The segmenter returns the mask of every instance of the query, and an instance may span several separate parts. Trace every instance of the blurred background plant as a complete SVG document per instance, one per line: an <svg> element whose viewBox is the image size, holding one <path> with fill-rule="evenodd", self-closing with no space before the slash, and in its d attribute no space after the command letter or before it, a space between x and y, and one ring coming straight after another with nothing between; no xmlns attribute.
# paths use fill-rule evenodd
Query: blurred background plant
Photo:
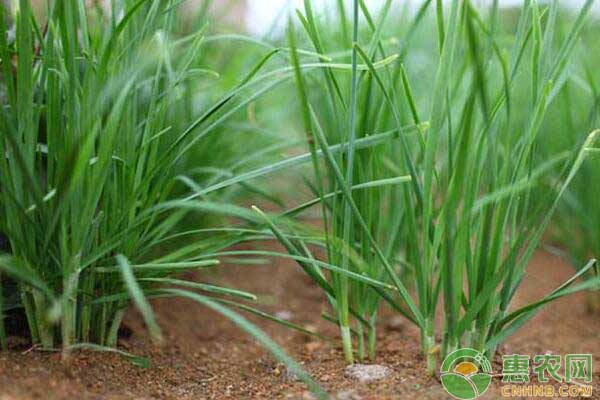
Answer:
<svg viewBox="0 0 600 400"><path fill-rule="evenodd" d="M583 132L589 131L600 126L600 77L594 72L600 64L600 44L597 39L600 35L598 24L590 23L583 30L578 48L572 59L572 78L566 81L550 108L547 120L542 128L548 131L547 139L542 141L539 146L539 158L546 158L563 151L567 151L581 144L585 139ZM600 207L598 206L600 174L600 157L597 150L592 150L588 159L566 193L552 225L548 237L549 245L555 245L550 249L571 262L575 267L583 265L588 258L600 259ZM600 290L589 292L589 308L595 312L600 312ZM564 35L566 19L564 15L559 15L557 35ZM595 276L593 271L588 274L590 278ZM541 190L552 190L546 187Z"/></svg>

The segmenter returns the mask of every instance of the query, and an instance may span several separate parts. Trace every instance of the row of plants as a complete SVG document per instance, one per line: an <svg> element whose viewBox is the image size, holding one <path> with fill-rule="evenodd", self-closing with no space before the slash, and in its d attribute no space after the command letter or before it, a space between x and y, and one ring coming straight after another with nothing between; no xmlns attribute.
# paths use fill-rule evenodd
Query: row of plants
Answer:
<svg viewBox="0 0 600 400"><path fill-rule="evenodd" d="M332 311L323 317L339 326L345 361L375 359L379 308L390 307L420 329L422 351L432 374L439 359L459 347L469 346L493 356L497 347L551 301L580 290L599 290L597 208L599 83L594 73L594 29L586 26L594 0L590 0L574 15L554 1L542 6L535 0L526 0L516 15L499 7L477 8L470 0L424 1L418 10L401 9L388 0L374 13L364 0L334 3L325 19L308 0L289 19L284 36L271 40L212 33L207 24L208 1L186 24L178 1L125 0L90 9L83 1L53 1L43 24L33 14L29 0L19 0L11 23L0 6L0 56L2 60L2 105L0 131L0 230L10 242L0 260L0 313L25 313L32 343L48 350L60 346L65 357L75 348L106 350L116 347L119 327L129 304L135 304L156 342L164 340L148 300L154 297L187 297L222 313L255 337L321 396L326 394L278 345L234 310L257 314L309 334L305 329L256 309L252 293L179 278L182 272L214 267L222 257L252 264L266 257L291 258L323 291ZM516 309L511 303L549 226L550 238L571 254L576 269L572 278L535 303ZM291 207L284 191L270 178L281 173L306 186L313 198ZM235 244L276 239L287 251L231 250ZM7 334L0 314L0 345L7 346ZM246 208L249 197L262 207Z"/></svg>
<svg viewBox="0 0 600 400"><path fill-rule="evenodd" d="M312 260L309 243L323 248L329 264L394 287L390 288L334 272L327 281L316 263L301 261L302 266L328 296L339 325L347 363L375 353L375 324L378 306L384 301L421 329L422 347L430 371L434 373L437 359L460 347L469 346L493 356L498 345L525 323L546 303L574 292L598 287L598 277L591 275L596 261L582 261L575 276L540 301L515 310L509 307L524 277L525 269L572 180L591 155L597 154L597 131L588 130L576 134L585 137L566 151L543 158L536 156L546 113L566 96L565 82L578 79L569 63L593 2L588 1L567 28L557 32L558 1L543 9L534 1L525 2L511 40L504 40L497 1L484 15L468 1L453 1L447 10L438 1L435 8L438 34L438 55L433 86L415 95L411 77L403 63L411 58L412 41L433 1L425 2L410 23L395 55L385 43L383 31L393 1L386 1L376 17L371 15L364 2L356 0L345 30L343 3L339 3L340 33L320 27L307 0L298 18L316 53L331 54L326 43L341 43L352 52L341 55L352 63L350 80L333 66L325 66L318 72L305 77L295 49L295 33L290 27L289 38L298 91L298 101L314 167L313 190L322 214L324 233L320 239L302 239L294 226L265 216L272 230L293 256ZM384 144L362 148L360 142L387 135ZM328 150L331 143L343 143L347 150L334 155ZM434 322L443 303L443 327ZM421 103L427 104L429 119L424 118ZM367 22L361 37L359 18ZM571 128L550 133L560 136ZM577 278L588 275L590 279L580 283ZM587 209L581 209L583 220L587 218Z"/></svg>

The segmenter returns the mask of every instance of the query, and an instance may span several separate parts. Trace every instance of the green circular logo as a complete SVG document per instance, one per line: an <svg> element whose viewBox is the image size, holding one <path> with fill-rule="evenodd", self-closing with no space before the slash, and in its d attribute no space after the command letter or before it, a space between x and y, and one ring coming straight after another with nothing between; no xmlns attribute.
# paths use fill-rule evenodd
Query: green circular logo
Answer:
<svg viewBox="0 0 600 400"><path fill-rule="evenodd" d="M444 360L441 367L441 380L442 384L448 393L457 399L466 400L476 399L483 395L488 388L491 382L492 376L491 364L484 354L476 350L469 348L463 348L450 353Z"/></svg>

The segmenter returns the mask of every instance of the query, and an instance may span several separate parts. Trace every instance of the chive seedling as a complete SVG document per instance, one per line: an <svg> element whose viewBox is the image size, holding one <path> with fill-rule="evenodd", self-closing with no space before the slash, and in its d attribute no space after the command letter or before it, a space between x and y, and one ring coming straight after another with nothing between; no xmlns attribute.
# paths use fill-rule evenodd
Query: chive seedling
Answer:
<svg viewBox="0 0 600 400"><path fill-rule="evenodd" d="M509 50L500 43L501 14L495 2L487 21L470 2L454 0L446 11L437 1L436 20L439 55L433 88L418 93L403 62L411 60L410 41L430 3L426 2L417 15L396 62L377 68L377 58L386 59L388 50L382 34L390 3L386 1L376 22L363 1L353 2L353 44L339 51L341 58L350 56L351 76L324 68L321 75L303 75L291 27L289 38L305 132L309 133L309 143L316 140L326 158L322 164L314 158L316 204L321 202L325 233L323 247L330 263L394 285L393 292L348 281L348 277L331 274L331 288L327 292L340 326L346 361L354 361L349 344L349 316L354 317L358 357L363 358L363 327L373 333L378 302L383 299L420 328L423 348L429 372L434 372L437 358L465 345L493 354L497 346L524 323L544 304L570 293L599 285L597 278L577 285L575 280L594 267L595 261L588 262L572 279L538 302L512 312L508 309L524 276L526 268L560 200L588 156L595 150L598 131L593 131L568 160L563 153L537 164L536 151L548 107L570 74L567 65L593 1L587 1L556 49L554 39L557 2L541 9L535 0L525 2ZM322 34L335 35L318 25L309 0L298 17L317 53L326 51ZM352 142L382 128L396 129L399 139L364 152L355 152ZM410 178L405 184L354 192L354 185L378 181L392 173ZM404 126L421 123L419 104L430 103L430 124L412 139L401 133ZM535 190L559 164L566 167L555 178L554 189L533 201ZM362 11L371 40L366 51L359 42L358 9ZM335 156L327 151L331 142L348 141L348 151ZM443 326L439 332L435 320L443 299ZM522 78L529 82L529 92L523 96L519 83ZM358 62L365 64L364 72L356 74ZM414 285L415 299L406 290ZM374 343L369 342L369 353L374 354ZM441 332L441 347L437 342L436 333Z"/></svg>

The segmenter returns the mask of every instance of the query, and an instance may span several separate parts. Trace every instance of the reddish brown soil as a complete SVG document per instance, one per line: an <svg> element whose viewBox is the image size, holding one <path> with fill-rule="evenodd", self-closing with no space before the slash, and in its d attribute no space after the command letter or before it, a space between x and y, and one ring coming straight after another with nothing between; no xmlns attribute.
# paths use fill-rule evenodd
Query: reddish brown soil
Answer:
<svg viewBox="0 0 600 400"><path fill-rule="evenodd" d="M116 355L82 352L75 355L69 364L61 363L60 355L31 351L13 339L11 352L0 354L0 400L21 399L294 399L312 398L303 385L286 375L285 368L277 363L252 339L222 317L192 302L176 299L163 299L153 303L167 339L161 349L152 345L137 314L131 311L126 323L133 331L132 336L119 342L123 350L150 357L153 365L148 369L143 369ZM312 339L268 321L250 317L301 363L332 394L348 399L449 399L437 380L427 376L419 350L417 331L407 323L399 324L393 314L387 311L380 322L377 363L390 367L394 373L389 379L369 384L360 384L344 376L345 367L337 341L330 344ZM226 285L240 287L260 295L259 301L262 309L272 312L288 311L294 323L310 327L325 335L334 336L337 328L319 319L320 311L326 309L322 295L292 263L278 262L268 266L224 266L218 273L199 277ZM586 312L584 295L575 295L550 305L499 350L504 353L538 354L550 351L555 354L578 353L595 353L594 398L600 398L600 363L598 349L600 342L600 316ZM535 257L517 300L521 303L538 298L552 289L574 272L568 265L551 255L539 252ZM487 392L484 399L500 398L497 381L494 389Z"/></svg>

